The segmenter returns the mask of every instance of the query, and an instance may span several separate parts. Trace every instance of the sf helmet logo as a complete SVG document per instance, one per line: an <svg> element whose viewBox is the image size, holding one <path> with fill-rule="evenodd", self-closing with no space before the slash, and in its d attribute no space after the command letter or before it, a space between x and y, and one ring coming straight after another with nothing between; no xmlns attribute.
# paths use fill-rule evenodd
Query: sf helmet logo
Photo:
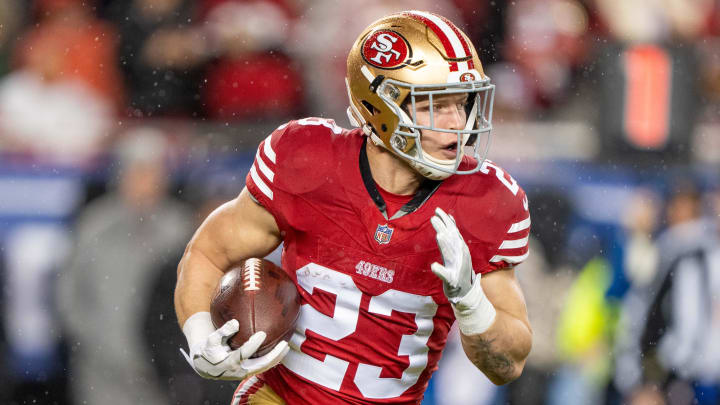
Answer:
<svg viewBox="0 0 720 405"><path fill-rule="evenodd" d="M365 39L362 48L362 55L364 60L368 63L376 67L384 69L394 69L402 67L406 65L411 55L411 50L406 39L396 32L389 30L379 30L374 32Z"/></svg>
<svg viewBox="0 0 720 405"><path fill-rule="evenodd" d="M465 72L467 73L463 73L460 77L460 81L463 82L475 81L475 77L474 74L470 72Z"/></svg>

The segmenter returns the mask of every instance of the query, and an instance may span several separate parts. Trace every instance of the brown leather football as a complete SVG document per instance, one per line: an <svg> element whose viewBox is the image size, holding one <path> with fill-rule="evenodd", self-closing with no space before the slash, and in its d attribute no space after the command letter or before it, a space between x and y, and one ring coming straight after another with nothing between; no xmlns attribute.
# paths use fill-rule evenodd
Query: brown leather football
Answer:
<svg viewBox="0 0 720 405"><path fill-rule="evenodd" d="M230 348L236 349L246 342L249 337L258 331L264 331L268 336L253 357L259 357L269 352L280 340L288 340L292 335L301 305L300 296L293 282L283 269L264 259L251 258L229 271L221 278L211 303L210 311L213 324L218 328L231 319L237 319L239 323L239 331L229 339Z"/></svg>

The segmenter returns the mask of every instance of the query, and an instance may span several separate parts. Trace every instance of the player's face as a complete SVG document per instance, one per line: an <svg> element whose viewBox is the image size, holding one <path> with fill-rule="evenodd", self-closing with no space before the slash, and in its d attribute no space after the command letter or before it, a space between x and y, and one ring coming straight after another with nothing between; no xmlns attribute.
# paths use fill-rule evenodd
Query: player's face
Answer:
<svg viewBox="0 0 720 405"><path fill-rule="evenodd" d="M467 118L465 107L467 98L467 94L447 94L433 97L433 126L437 128L457 130L464 128L466 123ZM458 152L458 138L456 134L435 131L424 129L422 132L422 146L423 150L435 158L446 160L455 159ZM419 98L416 102L416 117L418 125L426 126L430 126L430 102L428 98Z"/></svg>

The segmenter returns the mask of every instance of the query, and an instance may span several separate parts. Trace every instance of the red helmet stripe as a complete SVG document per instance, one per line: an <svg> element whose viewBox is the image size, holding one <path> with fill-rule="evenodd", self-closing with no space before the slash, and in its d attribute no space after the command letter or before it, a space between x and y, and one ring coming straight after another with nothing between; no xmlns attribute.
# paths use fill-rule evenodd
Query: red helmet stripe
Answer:
<svg viewBox="0 0 720 405"><path fill-rule="evenodd" d="M437 35L443 46L448 57L451 58L462 58L471 55L468 45L455 25L443 18L429 13L418 11L411 11L402 13L423 23L427 26ZM458 71L458 62L450 62L450 71ZM468 69L472 69L474 65L470 59L468 62Z"/></svg>
<svg viewBox="0 0 720 405"><path fill-rule="evenodd" d="M470 49L467 42L455 24L454 24L442 16L438 16L450 27L457 36L461 43L466 55L468 56L472 56ZM468 69L474 69L474 64L471 58L468 62Z"/></svg>
<svg viewBox="0 0 720 405"><path fill-rule="evenodd" d="M441 42L449 58L456 58L455 51L450 42L448 38L441 29L436 24L426 17L422 15L418 14L414 12L405 12L404 14L419 21L423 23L427 26L437 35ZM450 71L458 71L458 67L456 62L450 62Z"/></svg>

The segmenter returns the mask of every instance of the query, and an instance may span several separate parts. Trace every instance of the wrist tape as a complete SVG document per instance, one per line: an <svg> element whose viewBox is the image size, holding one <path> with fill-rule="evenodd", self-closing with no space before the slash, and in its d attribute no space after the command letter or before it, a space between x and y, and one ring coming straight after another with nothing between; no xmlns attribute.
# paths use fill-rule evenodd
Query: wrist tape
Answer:
<svg viewBox="0 0 720 405"><path fill-rule="evenodd" d="M456 317L460 331L465 335L472 335L484 333L494 322L496 315L496 311L492 304L485 295L480 283L481 277L476 277L470 290L465 296L452 303L452 307Z"/></svg>
<svg viewBox="0 0 720 405"><path fill-rule="evenodd" d="M210 312L197 312L187 319L182 328L184 334L188 342L189 347L191 348L195 345L200 344L205 344L205 341L211 333L213 333L216 329L212 322Z"/></svg>

